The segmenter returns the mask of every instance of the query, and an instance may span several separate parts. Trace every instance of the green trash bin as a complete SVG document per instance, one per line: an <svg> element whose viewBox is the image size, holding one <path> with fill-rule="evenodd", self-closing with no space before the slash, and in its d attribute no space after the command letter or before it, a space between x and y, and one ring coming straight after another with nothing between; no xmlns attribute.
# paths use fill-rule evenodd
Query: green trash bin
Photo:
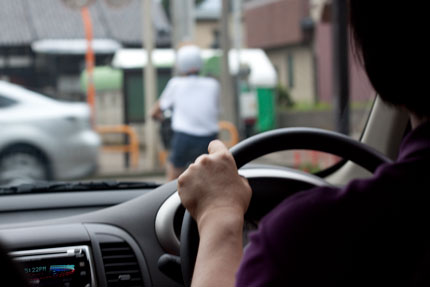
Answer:
<svg viewBox="0 0 430 287"><path fill-rule="evenodd" d="M257 129L258 132L262 132L270 130L275 128L275 92L273 88L268 88L256 87L257 95L258 108Z"/></svg>

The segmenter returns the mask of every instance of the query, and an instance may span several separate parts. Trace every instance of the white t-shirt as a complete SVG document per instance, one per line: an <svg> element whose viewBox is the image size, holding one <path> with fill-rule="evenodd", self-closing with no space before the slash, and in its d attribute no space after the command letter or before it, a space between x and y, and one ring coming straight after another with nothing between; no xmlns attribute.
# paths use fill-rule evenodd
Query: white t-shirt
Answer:
<svg viewBox="0 0 430 287"><path fill-rule="evenodd" d="M174 77L169 81L160 98L160 108L163 110L173 107L172 128L174 131L183 132L191 135L200 136L206 136L218 132L219 99L220 89L220 85L215 79L197 76L186 76L184 77Z"/></svg>

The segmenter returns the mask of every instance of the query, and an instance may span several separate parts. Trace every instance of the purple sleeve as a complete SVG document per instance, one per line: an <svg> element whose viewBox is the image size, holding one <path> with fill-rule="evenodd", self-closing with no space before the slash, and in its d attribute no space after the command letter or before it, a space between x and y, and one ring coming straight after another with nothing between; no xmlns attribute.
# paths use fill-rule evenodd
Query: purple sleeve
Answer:
<svg viewBox="0 0 430 287"><path fill-rule="evenodd" d="M297 193L283 201L260 221L258 231L250 236L250 244L246 249L239 269L236 275L236 285L249 287L268 286L408 286L417 278L416 263L422 264L424 255L429 241L428 230L422 227L428 224L430 195L424 188L428 162L427 158L420 159L416 149L406 150L403 146L401 159L392 164L381 165L371 178L354 180L342 188L317 188ZM428 150L428 140L422 144L422 150Z"/></svg>
<svg viewBox="0 0 430 287"><path fill-rule="evenodd" d="M312 208L315 204L314 194L321 194L321 189L313 189L293 196L285 200L267 215L263 219L260 223L258 231L250 235L250 243L246 250L237 275L236 286L281 286L288 282L289 284L294 286L293 282L297 282L298 269L304 259L300 256L308 257L307 250L311 244L309 244L308 236L316 237L316 234L310 234L313 222L317 218L309 213L316 214Z"/></svg>
<svg viewBox="0 0 430 287"><path fill-rule="evenodd" d="M255 232L255 233L250 234L250 242L246 248L239 270L236 277L236 286L270 286L272 280L277 277L273 259L267 251L269 250L267 246L266 238L259 233Z"/></svg>
<svg viewBox="0 0 430 287"><path fill-rule="evenodd" d="M318 286L322 282L335 282L337 273L331 270L342 270L343 266L339 264L345 256L342 252L344 242L348 242L348 232L340 232L340 230L345 231L351 219L346 211L343 218L338 215L344 211L342 205L338 203L344 201L344 190L333 188L317 188L307 191L301 192L285 200L263 218L259 225L259 230L250 235L250 243L246 249L238 272L236 276L236 286Z"/></svg>

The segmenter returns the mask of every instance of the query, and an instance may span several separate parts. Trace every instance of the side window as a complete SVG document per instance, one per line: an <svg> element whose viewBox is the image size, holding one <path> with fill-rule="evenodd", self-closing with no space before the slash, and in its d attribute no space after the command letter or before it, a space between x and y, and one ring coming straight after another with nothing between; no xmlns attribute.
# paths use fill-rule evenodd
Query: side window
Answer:
<svg viewBox="0 0 430 287"><path fill-rule="evenodd" d="M0 95L0 109L9 107L14 105L15 103L16 105L16 101L6 97Z"/></svg>

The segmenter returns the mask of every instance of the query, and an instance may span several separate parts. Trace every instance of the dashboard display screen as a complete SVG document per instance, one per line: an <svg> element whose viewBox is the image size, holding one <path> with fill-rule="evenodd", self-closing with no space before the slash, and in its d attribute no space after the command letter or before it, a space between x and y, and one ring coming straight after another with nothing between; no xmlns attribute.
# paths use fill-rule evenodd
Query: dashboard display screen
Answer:
<svg viewBox="0 0 430 287"><path fill-rule="evenodd" d="M30 277L45 278L51 278L66 277L74 274L76 270L75 269L75 265L43 265L41 266L36 266L28 267L24 268L25 273Z"/></svg>
<svg viewBox="0 0 430 287"><path fill-rule="evenodd" d="M34 250L34 254L27 250L22 256L16 256L14 253L16 259L22 267L28 279L30 286L35 287L56 286L81 287L91 287L91 273L90 262L86 254L88 251L81 248L73 248L66 250L57 250L60 252L55 252L56 249L47 250L47 253L43 254L40 250Z"/></svg>
<svg viewBox="0 0 430 287"><path fill-rule="evenodd" d="M29 279L30 286L80 286L82 285L71 284L77 280L81 282L79 274L77 274L78 269L75 264L58 264L46 262L47 263L37 262L23 262L24 267L24 271Z"/></svg>

